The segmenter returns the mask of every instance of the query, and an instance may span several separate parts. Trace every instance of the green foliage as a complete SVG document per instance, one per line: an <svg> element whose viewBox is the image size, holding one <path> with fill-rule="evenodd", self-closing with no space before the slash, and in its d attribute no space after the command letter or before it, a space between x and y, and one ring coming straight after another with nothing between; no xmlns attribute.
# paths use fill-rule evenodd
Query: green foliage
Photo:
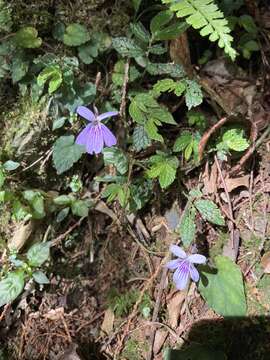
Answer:
<svg viewBox="0 0 270 360"><path fill-rule="evenodd" d="M73 164L77 162L85 152L83 147L74 143L75 137L72 135L68 136L62 136L55 142L53 150L53 164L57 171L57 174L61 174L70 169L73 165Z"/></svg>
<svg viewBox="0 0 270 360"><path fill-rule="evenodd" d="M244 138L244 129L235 128L225 131L222 137L223 144L229 148L227 149L230 149L236 151L242 151L246 150L249 146L249 142Z"/></svg>
<svg viewBox="0 0 270 360"><path fill-rule="evenodd" d="M31 210L31 214L33 218L37 219L41 219L45 217L44 200L44 198L41 192L32 190L27 190L23 192L23 196L30 206Z"/></svg>
<svg viewBox="0 0 270 360"><path fill-rule="evenodd" d="M152 156L149 160L150 164L150 168L146 173L148 177L152 179L154 178L158 178L160 185L162 189L166 188L170 185L172 184L176 177L176 172L179 165L179 161L178 160L175 156L171 156L159 151L158 150L157 155Z"/></svg>
<svg viewBox="0 0 270 360"><path fill-rule="evenodd" d="M51 94L57 90L61 85L63 80L62 75L61 68L57 65L53 66L49 66L44 68L42 72L38 75L37 79L37 83L41 88L49 79L49 94Z"/></svg>
<svg viewBox="0 0 270 360"><path fill-rule="evenodd" d="M155 84L153 89L158 95L164 92L174 92L176 96L181 96L184 92L185 96L185 99L188 109L190 109L201 104L203 100L202 92L199 84L195 80L184 79L180 81L176 81L167 78L159 81Z"/></svg>
<svg viewBox="0 0 270 360"><path fill-rule="evenodd" d="M110 306L114 312L116 317L121 317L127 315L132 307L136 302L139 296L139 292L136 290L130 290L122 294L120 294L114 287L110 292L108 299L108 302Z"/></svg>
<svg viewBox="0 0 270 360"><path fill-rule="evenodd" d="M106 34L101 32L99 32L91 34L91 38L90 41L82 45L78 48L78 55L82 62L87 65L91 64L98 55L109 47L111 43L111 41L110 37Z"/></svg>
<svg viewBox="0 0 270 360"><path fill-rule="evenodd" d="M177 232L179 233L181 240L184 246L187 247L192 243L195 238L196 230L196 225L195 221L196 211L193 206L187 206L183 215L182 216L180 224L178 228L177 227Z"/></svg>
<svg viewBox="0 0 270 360"><path fill-rule="evenodd" d="M206 346L200 345L191 345L186 349L180 350L166 349L164 355L163 360L199 360L197 359L204 360L227 360L227 357L222 351L210 348Z"/></svg>
<svg viewBox="0 0 270 360"><path fill-rule="evenodd" d="M220 210L214 202L210 200L199 199L194 202L195 206L203 218L208 221L214 224L224 226L225 222Z"/></svg>
<svg viewBox="0 0 270 360"><path fill-rule="evenodd" d="M3 31L7 32L11 30L12 22L11 10L10 8L4 0L0 0L0 29L1 33Z"/></svg>
<svg viewBox="0 0 270 360"><path fill-rule="evenodd" d="M165 123L174 125L176 123L172 116L167 109L159 104L151 94L140 93L134 97L131 101L129 108L129 113L133 120L137 123L143 126L147 135L150 139L158 141L163 142L163 138L158 132L158 127Z"/></svg>
<svg viewBox="0 0 270 360"><path fill-rule="evenodd" d="M128 168L128 160L125 154L119 149L115 147L111 147L109 148L105 148L103 149L104 161L105 165L114 165L119 173L123 175L127 172Z"/></svg>
<svg viewBox="0 0 270 360"><path fill-rule="evenodd" d="M112 80L115 85L118 86L122 86L124 81L125 67L125 62L122 60L120 60L115 63L113 72L112 76ZM140 73L135 66L130 66L129 69L129 83L131 83L138 79L140 75Z"/></svg>
<svg viewBox="0 0 270 360"><path fill-rule="evenodd" d="M33 273L32 275L34 280L39 284L49 284L50 282L48 278L42 271L38 270L34 272Z"/></svg>
<svg viewBox="0 0 270 360"><path fill-rule="evenodd" d="M43 243L39 243L35 244L28 250L27 254L27 258L30 266L37 267L41 266L45 261L47 261L50 255L50 244L49 242L45 242Z"/></svg>
<svg viewBox="0 0 270 360"><path fill-rule="evenodd" d="M25 28L21 28L16 34L15 33L14 40L17 46L24 48L36 48L40 47L42 43L42 39L38 36L38 32L35 28L31 27L23 27Z"/></svg>
<svg viewBox="0 0 270 360"><path fill-rule="evenodd" d="M219 314L223 316L231 316L238 317L246 315L246 300L242 276L240 268L231 260L224 256L218 256L215 258L216 270L213 270L207 267L201 267L201 279L199 285L199 290L202 295L210 307Z"/></svg>
<svg viewBox="0 0 270 360"><path fill-rule="evenodd" d="M14 272L10 272L4 279L0 281L0 307L15 300L20 294L22 291L24 287L24 272L20 270Z"/></svg>
<svg viewBox="0 0 270 360"><path fill-rule="evenodd" d="M125 38L127 37L117 37L119 38L114 38L112 42L112 45L119 54L124 57L136 58L137 57L143 56L144 54L143 50L139 47L133 39Z"/></svg>
<svg viewBox="0 0 270 360"><path fill-rule="evenodd" d="M195 29L200 29L200 34L203 36L209 36L209 41L218 41L218 46L225 49L223 50L234 60L236 56L236 51L232 47L232 43L233 39L230 33L230 29L228 25L228 21L224 17L223 13L219 10L218 6L214 2L214 0L162 0L162 2L170 5L170 10L176 12L177 17L185 18L186 22L190 25Z"/></svg>
<svg viewBox="0 0 270 360"><path fill-rule="evenodd" d="M187 161L191 159L192 153L194 156L194 160L197 161L198 159L198 146L201 136L197 133L193 134L192 132L188 130L184 130L176 140L173 147L173 151L176 152L183 152L185 160Z"/></svg>
<svg viewBox="0 0 270 360"><path fill-rule="evenodd" d="M151 145L151 141L146 131L144 126L140 125L136 125L134 129L133 136L133 143L135 150L139 152L140 151L145 149L149 146Z"/></svg>
<svg viewBox="0 0 270 360"><path fill-rule="evenodd" d="M88 31L84 25L83 25L75 23L68 25L63 36L63 41L65 45L70 46L79 46L85 43L90 40L90 36Z"/></svg>

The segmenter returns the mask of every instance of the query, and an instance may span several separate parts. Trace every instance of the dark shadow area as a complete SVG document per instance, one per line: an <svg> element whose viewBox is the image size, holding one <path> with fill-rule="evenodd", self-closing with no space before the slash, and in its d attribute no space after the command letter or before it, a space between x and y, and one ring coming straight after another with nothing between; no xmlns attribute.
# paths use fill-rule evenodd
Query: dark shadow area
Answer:
<svg viewBox="0 0 270 360"><path fill-rule="evenodd" d="M227 318L216 320L203 320L198 322L193 325L189 333L186 345L179 350L170 350L165 357L166 360L265 360L270 359L270 317L245 317Z"/></svg>

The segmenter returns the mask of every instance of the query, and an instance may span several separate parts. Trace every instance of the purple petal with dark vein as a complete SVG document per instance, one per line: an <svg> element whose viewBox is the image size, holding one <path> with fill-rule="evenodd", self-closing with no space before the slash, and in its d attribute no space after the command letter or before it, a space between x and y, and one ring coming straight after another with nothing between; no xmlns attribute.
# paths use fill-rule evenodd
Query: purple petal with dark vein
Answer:
<svg viewBox="0 0 270 360"><path fill-rule="evenodd" d="M86 148L86 149L89 154L93 154L93 153L97 154L101 153L102 150L104 145L103 136L103 134L100 126L98 125L94 126L92 126L89 133L89 137L87 141Z"/></svg>
<svg viewBox="0 0 270 360"><path fill-rule="evenodd" d="M108 112L98 115L97 119L98 117L98 121L99 120L101 121L109 117L115 116L119 114L117 111L112 111Z"/></svg>
<svg viewBox="0 0 270 360"><path fill-rule="evenodd" d="M76 144L86 146L89 138L90 130L92 126L91 124L90 124L86 126L80 133L76 139Z"/></svg>
<svg viewBox="0 0 270 360"><path fill-rule="evenodd" d="M106 146L110 147L116 145L117 141L116 137L114 135L104 124L100 124L101 129L103 134L103 139Z"/></svg>
<svg viewBox="0 0 270 360"><path fill-rule="evenodd" d="M175 269L180 265L181 261L182 260L176 259L174 260L172 260L167 263L166 263L165 267L171 270L174 270Z"/></svg>
<svg viewBox="0 0 270 360"><path fill-rule="evenodd" d="M191 278L194 282L198 282L200 277L199 274L198 270L197 270L193 264L190 264L190 274Z"/></svg>
<svg viewBox="0 0 270 360"><path fill-rule="evenodd" d="M184 250L179 247L180 246L175 245L171 245L170 247L170 251L176 256L180 258L185 258L187 256Z"/></svg>
<svg viewBox="0 0 270 360"><path fill-rule="evenodd" d="M200 264L204 264L207 260L205 256L198 254L194 254L189 256L188 257L187 259L192 263Z"/></svg>
<svg viewBox="0 0 270 360"><path fill-rule="evenodd" d="M79 106L76 111L78 115L79 114L82 117L89 121L91 121L91 122L95 120L95 116L93 112L86 107L84 106Z"/></svg>
<svg viewBox="0 0 270 360"><path fill-rule="evenodd" d="M182 290L186 288L189 279L190 273L189 275L189 271L184 271L179 268L178 267L173 276L173 280L178 290Z"/></svg>

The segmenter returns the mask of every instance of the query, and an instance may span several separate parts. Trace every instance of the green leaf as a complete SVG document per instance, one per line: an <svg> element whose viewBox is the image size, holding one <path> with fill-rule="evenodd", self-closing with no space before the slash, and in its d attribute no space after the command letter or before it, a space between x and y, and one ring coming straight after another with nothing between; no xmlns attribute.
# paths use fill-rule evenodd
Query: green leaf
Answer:
<svg viewBox="0 0 270 360"><path fill-rule="evenodd" d="M119 149L115 147L107 147L103 149L104 161L105 165L114 165L119 173L123 176L128 170L128 160L125 154Z"/></svg>
<svg viewBox="0 0 270 360"><path fill-rule="evenodd" d="M155 33L159 31L173 19L173 12L169 10L165 10L160 12L152 18L151 22L150 23L150 28L152 35L156 36L155 35Z"/></svg>
<svg viewBox="0 0 270 360"><path fill-rule="evenodd" d="M176 140L173 147L173 151L176 152L180 152L184 150L190 143L192 140L192 134L190 131L186 130L184 130L181 134Z"/></svg>
<svg viewBox="0 0 270 360"><path fill-rule="evenodd" d="M157 155L155 155L150 158L150 161L152 164L150 168L146 173L149 178L158 178L161 188L166 188L175 180L176 176L176 171L179 165L179 163L178 159L174 156L169 156L164 153L160 153Z"/></svg>
<svg viewBox="0 0 270 360"><path fill-rule="evenodd" d="M78 52L79 57L82 61L83 63L87 64L91 64L93 61L98 55L98 44L94 43L94 44L90 42L91 43L88 43L79 47Z"/></svg>
<svg viewBox="0 0 270 360"><path fill-rule="evenodd" d="M75 137L72 135L68 136L63 136L58 139L55 143L53 149L53 164L57 171L57 174L61 174L70 169L73 165L73 164L77 162L85 152L85 149L81 146L74 143Z"/></svg>
<svg viewBox="0 0 270 360"><path fill-rule="evenodd" d="M185 247L187 247L191 244L195 237L196 229L196 225L195 220L196 212L194 208L195 207L188 207L185 211L181 219L181 220L180 224L177 230L177 232L179 232L182 242Z"/></svg>
<svg viewBox="0 0 270 360"><path fill-rule="evenodd" d="M42 271L38 270L39 271L35 271L32 275L34 280L39 284L49 284L50 282L50 280L48 278Z"/></svg>
<svg viewBox="0 0 270 360"><path fill-rule="evenodd" d="M242 151L246 150L249 146L249 142L244 138L244 130L239 128L233 128L235 129L230 129L225 132L222 137L222 139L226 146L230 149L231 149L235 151Z"/></svg>
<svg viewBox="0 0 270 360"><path fill-rule="evenodd" d="M13 160L10 160L6 161L3 165L4 169L7 171L12 171L17 169L20 165L20 163L12 161Z"/></svg>
<svg viewBox="0 0 270 360"><path fill-rule="evenodd" d="M136 13L138 11L141 4L142 0L132 0L133 6L135 10Z"/></svg>
<svg viewBox="0 0 270 360"><path fill-rule="evenodd" d="M124 81L125 71L125 62L122 60L118 60L114 66L114 68L112 76L112 80L114 84L120 87L122 87ZM129 83L133 82L134 81L140 76L140 72L136 69L136 67L131 65L129 68Z"/></svg>
<svg viewBox="0 0 270 360"><path fill-rule="evenodd" d="M36 29L32 27L25 27L23 28L22 28L15 34L14 39L16 43L17 46L24 48L36 48L40 47L42 43L42 39L38 37L38 33Z"/></svg>
<svg viewBox="0 0 270 360"><path fill-rule="evenodd" d="M189 28L189 25L185 22L178 22L180 21L177 22L172 24L165 28L161 30L156 32L154 36L154 39L158 41L164 41L169 40L176 39Z"/></svg>
<svg viewBox="0 0 270 360"><path fill-rule="evenodd" d="M187 75L186 74L183 67L182 66L178 64L162 63L151 63L147 65L146 69L150 75L169 75L176 78L182 78Z"/></svg>
<svg viewBox="0 0 270 360"><path fill-rule="evenodd" d="M88 31L86 27L77 23L73 23L68 26L67 27L63 36L63 41L65 45L70 46L79 46L85 43L90 40L90 36Z"/></svg>
<svg viewBox="0 0 270 360"><path fill-rule="evenodd" d="M45 217L46 216L44 204L44 199L42 194L38 191L31 190L27 190L23 192L24 199L25 198L31 206L31 210L33 218L37 219L41 219Z"/></svg>
<svg viewBox="0 0 270 360"><path fill-rule="evenodd" d="M193 150L193 138L192 141L189 143L185 149L184 153L184 157L187 162L190 158L192 154Z"/></svg>
<svg viewBox="0 0 270 360"><path fill-rule="evenodd" d="M27 258L29 262L30 266L37 267L41 266L44 262L48 260L50 255L50 243L48 242L44 242L42 243L38 243L33 245L27 252Z"/></svg>
<svg viewBox="0 0 270 360"><path fill-rule="evenodd" d="M67 207L63 209L57 214L56 221L58 223L62 222L68 215L70 210L70 209L71 208Z"/></svg>
<svg viewBox="0 0 270 360"><path fill-rule="evenodd" d="M256 34L258 33L258 29L253 19L250 15L245 14L241 16L240 16L238 21L241 26L249 33L252 34Z"/></svg>
<svg viewBox="0 0 270 360"><path fill-rule="evenodd" d="M237 317L246 316L247 307L241 269L231 260L225 256L218 256L215 258L216 272L206 266L201 266L201 279L199 283L199 290L203 297L211 308L219 314L226 317Z"/></svg>
<svg viewBox="0 0 270 360"><path fill-rule="evenodd" d="M139 40L147 44L150 42L150 35L148 31L145 28L141 22L137 22L139 23L131 23L130 26L132 32L138 40Z"/></svg>
<svg viewBox="0 0 270 360"><path fill-rule="evenodd" d="M122 186L120 184L116 184L112 183L114 184L109 184L106 188L102 193L102 198L107 198L107 201L110 202L116 199L119 193L120 190L121 192Z"/></svg>
<svg viewBox="0 0 270 360"><path fill-rule="evenodd" d="M11 70L13 84L19 81L27 74L29 67L29 61L24 58L24 56L16 56L12 59Z"/></svg>
<svg viewBox="0 0 270 360"><path fill-rule="evenodd" d="M145 130L147 134L150 139L155 140L160 142L164 142L163 137L158 133L158 129L157 124L159 124L155 119L151 118L145 123Z"/></svg>
<svg viewBox="0 0 270 360"><path fill-rule="evenodd" d="M61 195L53 199L54 204L62 206L65 205L63 206L69 205L74 201L74 197L71 195Z"/></svg>
<svg viewBox="0 0 270 360"><path fill-rule="evenodd" d="M143 126L139 125L138 125L134 128L133 137L133 143L134 147L138 152L146 148L151 145L151 141L145 130Z"/></svg>
<svg viewBox="0 0 270 360"><path fill-rule="evenodd" d="M88 216L89 210L92 204L89 200L76 200L76 201L72 203L71 209L74 216L75 215L80 217L84 217Z"/></svg>
<svg viewBox="0 0 270 360"><path fill-rule="evenodd" d="M144 51L138 46L134 40L124 37L117 37L112 40L112 45L114 48L121 56L134 58L139 57L144 55Z"/></svg>
<svg viewBox="0 0 270 360"><path fill-rule="evenodd" d="M61 118L56 118L58 119L54 120L52 127L53 132L54 131L64 126L65 122L68 119L65 117L59 117Z"/></svg>
<svg viewBox="0 0 270 360"><path fill-rule="evenodd" d="M195 81L193 80L185 80L186 89L185 96L185 101L187 106L189 110L193 107L195 107L201 104L203 100L203 96L200 85Z"/></svg>
<svg viewBox="0 0 270 360"><path fill-rule="evenodd" d="M23 290L24 286L24 272L22 271L18 271L14 272L10 272L7 276L7 277L0 281L0 307L11 302L17 298Z"/></svg>
<svg viewBox="0 0 270 360"><path fill-rule="evenodd" d="M203 218L208 221L214 224L224 226L225 222L223 217L219 209L216 204L213 201L209 200L199 199L194 202L195 206L200 213Z"/></svg>
<svg viewBox="0 0 270 360"><path fill-rule="evenodd" d="M45 68L43 70L38 76L37 79L37 84L42 87L49 79L49 94L51 94L57 90L61 85L63 81L62 74L60 67L56 65L52 65Z"/></svg>

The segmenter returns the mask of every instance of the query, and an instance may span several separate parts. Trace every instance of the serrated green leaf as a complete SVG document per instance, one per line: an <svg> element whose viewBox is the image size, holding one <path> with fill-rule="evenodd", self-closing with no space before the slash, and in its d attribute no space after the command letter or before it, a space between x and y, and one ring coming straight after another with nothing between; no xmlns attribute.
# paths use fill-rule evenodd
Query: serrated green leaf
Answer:
<svg viewBox="0 0 270 360"><path fill-rule="evenodd" d="M244 288L242 276L240 268L231 260L225 256L219 256L215 257L216 271L214 271L205 266L201 266L201 279L199 283L199 290L203 297L211 308L219 314L226 317L238 317L245 316L247 308Z"/></svg>
<svg viewBox="0 0 270 360"><path fill-rule="evenodd" d="M193 107L195 107L201 104L203 100L203 96L200 85L195 81L193 80L185 80L186 89L185 94L185 101L187 106L189 110Z"/></svg>
<svg viewBox="0 0 270 360"><path fill-rule="evenodd" d="M164 142L163 137L158 133L158 129L157 124L155 119L151 118L145 123L145 130L147 134L150 139L162 142Z"/></svg>
<svg viewBox="0 0 270 360"><path fill-rule="evenodd" d="M192 135L190 131L184 130L181 134L176 140L173 147L173 151L176 152L180 152L184 150L189 144L192 140Z"/></svg>
<svg viewBox="0 0 270 360"><path fill-rule="evenodd" d="M19 81L27 74L29 67L29 61L22 56L17 56L13 58L11 66L11 72L13 84Z"/></svg>
<svg viewBox="0 0 270 360"><path fill-rule="evenodd" d="M24 272L19 270L19 271L14 272L10 272L4 279L0 281L0 307L11 302L17 298L20 294L22 291L24 287Z"/></svg>
<svg viewBox="0 0 270 360"><path fill-rule="evenodd" d="M178 21L170 25L155 33L154 38L157 41L163 41L176 39L190 27L186 22L180 22Z"/></svg>
<svg viewBox="0 0 270 360"><path fill-rule="evenodd" d="M74 143L75 137L72 135L68 136L63 136L58 139L55 143L53 149L53 164L57 171L57 174L61 174L70 169L73 165L73 164L77 162L85 152L85 149L81 146Z"/></svg>
<svg viewBox="0 0 270 360"><path fill-rule="evenodd" d="M83 25L77 23L73 23L73 24L68 25L63 36L63 41L65 45L72 46L79 46L85 43L90 40L90 36L88 31L86 27Z"/></svg>
<svg viewBox="0 0 270 360"><path fill-rule="evenodd" d="M112 80L115 85L123 87L122 86L124 81L125 71L125 63L123 60L119 60L114 66L114 68L112 76ZM136 67L131 65L129 68L129 83L130 83L136 80L140 76L140 72L138 71Z"/></svg>
<svg viewBox="0 0 270 360"><path fill-rule="evenodd" d="M181 221L177 231L180 235L180 237L184 246L187 247L192 243L195 238L196 228L195 218L196 214L194 207L188 207L185 211L181 219Z"/></svg>
<svg viewBox="0 0 270 360"><path fill-rule="evenodd" d="M128 160L125 154L119 149L115 147L107 147L103 149L104 161L105 165L114 165L119 173L123 176L128 170Z"/></svg>
<svg viewBox="0 0 270 360"><path fill-rule="evenodd" d="M23 192L23 196L25 200L27 200L31 207L31 210L33 218L37 219L41 219L45 217L46 215L45 210L44 199L42 194L38 191L31 190L27 190Z"/></svg>
<svg viewBox="0 0 270 360"><path fill-rule="evenodd" d="M249 146L249 145L248 141L244 138L244 133L243 129L237 128L233 128L235 129L230 129L225 132L222 137L222 139L225 144L228 148L233 150L236 151L242 151L246 150Z"/></svg>
<svg viewBox="0 0 270 360"><path fill-rule="evenodd" d="M44 242L42 243L38 243L33 245L27 252L27 258L31 266L38 267L42 265L45 261L47 261L50 255L50 243L48 242Z"/></svg>
<svg viewBox="0 0 270 360"><path fill-rule="evenodd" d="M185 149L184 153L184 157L187 162L190 158L192 154L193 150L193 138L190 143L189 143Z"/></svg>
<svg viewBox="0 0 270 360"><path fill-rule="evenodd" d="M50 282L48 278L42 271L38 270L39 271L35 271L32 275L35 281L39 284L49 284Z"/></svg>
<svg viewBox="0 0 270 360"><path fill-rule="evenodd" d="M159 178L159 182L162 189L166 188L173 183L176 177L176 168L173 167L168 164L164 164L160 173Z"/></svg>
<svg viewBox="0 0 270 360"><path fill-rule="evenodd" d="M138 125L134 128L133 137L133 144L136 151L140 151L147 148L147 147L151 145L151 141L145 130L143 126L139 125Z"/></svg>
<svg viewBox="0 0 270 360"><path fill-rule="evenodd" d="M159 31L167 24L172 20L173 16L173 12L169 10L165 10L160 12L152 18L151 22L150 23L150 29L153 36L155 37L155 33Z"/></svg>
<svg viewBox="0 0 270 360"><path fill-rule="evenodd" d="M178 64L162 63L151 63L147 65L146 69L150 75L169 75L176 78L182 78L186 76L186 74L183 67L182 66Z"/></svg>
<svg viewBox="0 0 270 360"><path fill-rule="evenodd" d="M149 159L152 164L150 168L146 173L149 178L158 178L159 180L160 186L163 188L167 188L175 179L176 175L176 171L179 165L179 162L177 158L173 156L169 156L163 153L161 153L153 156Z"/></svg>
<svg viewBox="0 0 270 360"><path fill-rule="evenodd" d="M214 224L224 226L225 222L223 217L219 209L216 204L213 201L209 200L199 199L194 202L195 206L203 218L208 221Z"/></svg>
<svg viewBox="0 0 270 360"><path fill-rule="evenodd" d="M42 43L42 39L38 37L38 33L36 29L32 27L25 27L23 28L22 28L18 31L17 32L14 37L14 41L15 41L17 46L24 48L36 48L40 47Z"/></svg>
<svg viewBox="0 0 270 360"><path fill-rule="evenodd" d="M51 94L57 90L61 85L63 81L62 74L62 73L59 66L54 65L46 67L45 67L42 72L38 75L37 80L37 84L42 87L49 79L49 94Z"/></svg>
<svg viewBox="0 0 270 360"><path fill-rule="evenodd" d="M124 37L117 37L112 40L112 45L114 48L121 56L134 58L139 57L144 55L144 51L138 46L134 40Z"/></svg>

